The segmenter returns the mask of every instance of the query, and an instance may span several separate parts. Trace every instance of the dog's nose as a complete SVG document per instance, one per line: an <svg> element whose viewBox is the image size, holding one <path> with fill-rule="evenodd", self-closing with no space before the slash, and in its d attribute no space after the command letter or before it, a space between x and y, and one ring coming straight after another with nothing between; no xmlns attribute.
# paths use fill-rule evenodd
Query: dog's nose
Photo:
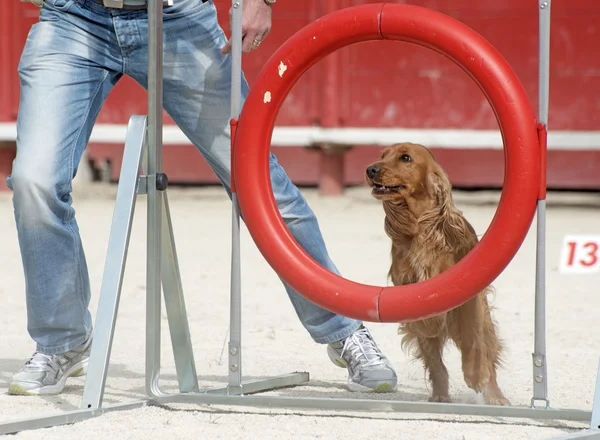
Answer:
<svg viewBox="0 0 600 440"><path fill-rule="evenodd" d="M377 176L380 172L381 170L378 166L374 165L370 166L369 166L366 171L368 177L372 179Z"/></svg>

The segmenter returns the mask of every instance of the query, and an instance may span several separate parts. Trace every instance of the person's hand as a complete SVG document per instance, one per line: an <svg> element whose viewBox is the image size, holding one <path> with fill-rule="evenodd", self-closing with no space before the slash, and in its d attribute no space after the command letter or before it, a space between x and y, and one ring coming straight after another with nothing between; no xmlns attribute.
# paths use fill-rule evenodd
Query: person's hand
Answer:
<svg viewBox="0 0 600 440"><path fill-rule="evenodd" d="M242 52L247 53L254 49L257 49L260 44L270 31L272 22L272 7L263 0L243 0L242 21ZM226 44L221 50L221 55L225 55L231 52L232 42L231 37ZM230 8L230 25L232 11Z"/></svg>

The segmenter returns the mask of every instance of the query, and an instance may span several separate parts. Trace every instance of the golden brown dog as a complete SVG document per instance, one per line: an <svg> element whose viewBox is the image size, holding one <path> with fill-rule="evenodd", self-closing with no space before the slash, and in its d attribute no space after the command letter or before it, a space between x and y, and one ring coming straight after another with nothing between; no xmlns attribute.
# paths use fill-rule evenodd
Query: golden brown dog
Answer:
<svg viewBox="0 0 600 440"><path fill-rule="evenodd" d="M455 264L475 246L478 240L474 229L453 204L449 179L430 151L421 145L409 143L400 143L384 149L380 160L370 165L366 170L366 178L374 197L382 201L385 214L385 231L392 241L390 277L394 285L403 285L419 282L438 275ZM466 303L443 314L422 320L399 324L399 334L403 334L402 347L413 350L416 359L422 360L432 386L432 394L429 400L436 402L449 402L448 373L443 361L443 351L447 341L452 340L461 352L464 380L471 389L482 393L487 404L510 405L497 384L496 371L500 363L502 344L496 334L496 324L493 319L487 297L492 287L488 287Z"/></svg>

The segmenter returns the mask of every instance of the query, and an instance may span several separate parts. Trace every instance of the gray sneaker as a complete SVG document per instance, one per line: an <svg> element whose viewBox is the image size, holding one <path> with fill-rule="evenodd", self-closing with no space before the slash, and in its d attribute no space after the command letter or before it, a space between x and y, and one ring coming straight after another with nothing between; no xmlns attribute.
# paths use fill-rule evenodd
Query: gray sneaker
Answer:
<svg viewBox="0 0 600 440"><path fill-rule="evenodd" d="M364 392L392 392L397 390L397 377L391 363L378 348L369 331L362 325L357 331L344 340L329 344L327 351L332 362L337 366L349 369L348 386L351 391Z"/></svg>
<svg viewBox="0 0 600 440"><path fill-rule="evenodd" d="M8 394L13 395L40 395L57 394L61 393L65 386L66 381L70 377L82 376L86 374L91 347L91 337L84 344L68 352L55 355L47 355L37 352L26 362L19 372L15 374L10 382L9 387Z"/></svg>

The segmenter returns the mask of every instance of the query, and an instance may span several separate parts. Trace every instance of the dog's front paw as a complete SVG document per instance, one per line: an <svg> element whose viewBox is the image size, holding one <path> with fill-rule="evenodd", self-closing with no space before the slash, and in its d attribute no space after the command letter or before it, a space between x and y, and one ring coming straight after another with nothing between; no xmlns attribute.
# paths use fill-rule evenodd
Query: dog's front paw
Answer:
<svg viewBox="0 0 600 440"><path fill-rule="evenodd" d="M463 363L464 380L468 387L478 393L483 391L484 387L490 380L490 374L488 370L477 365L473 362Z"/></svg>
<svg viewBox="0 0 600 440"><path fill-rule="evenodd" d="M450 397L446 395L447 396L441 395L434 395L429 398L429 402L444 403L450 403L451 401Z"/></svg>
<svg viewBox="0 0 600 440"><path fill-rule="evenodd" d="M483 392L484 401L488 405L511 406L510 402L504 395L502 391L495 382L487 384Z"/></svg>
<svg viewBox="0 0 600 440"><path fill-rule="evenodd" d="M502 396L487 396L483 399L485 399L485 403L489 405L506 406L511 406L511 404L509 400Z"/></svg>

